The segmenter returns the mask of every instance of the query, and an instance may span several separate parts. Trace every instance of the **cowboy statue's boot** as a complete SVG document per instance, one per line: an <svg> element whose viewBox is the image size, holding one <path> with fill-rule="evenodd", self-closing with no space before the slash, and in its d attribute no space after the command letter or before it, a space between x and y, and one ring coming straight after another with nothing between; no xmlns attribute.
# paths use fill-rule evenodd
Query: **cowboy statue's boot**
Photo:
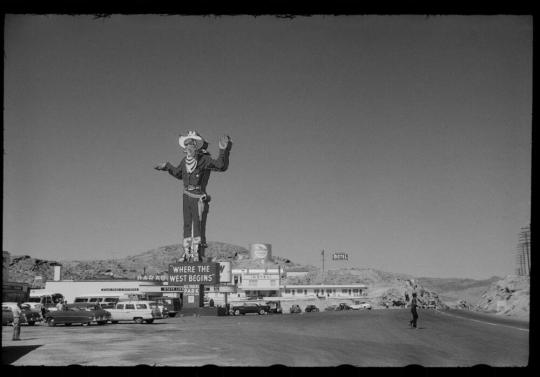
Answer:
<svg viewBox="0 0 540 377"><path fill-rule="evenodd" d="M212 262L212 259L210 257L206 256L206 246L208 246L202 243L201 244L198 251L199 253L199 258L201 262L203 262L207 263Z"/></svg>
<svg viewBox="0 0 540 377"><path fill-rule="evenodd" d="M192 257L193 257L192 261L195 262L201 262L199 253L200 249L201 239L200 237L193 237L192 252Z"/></svg>
<svg viewBox="0 0 540 377"><path fill-rule="evenodd" d="M180 260L182 262L188 262L190 259L192 254L191 251L191 238L184 238L183 243L183 248L184 252Z"/></svg>

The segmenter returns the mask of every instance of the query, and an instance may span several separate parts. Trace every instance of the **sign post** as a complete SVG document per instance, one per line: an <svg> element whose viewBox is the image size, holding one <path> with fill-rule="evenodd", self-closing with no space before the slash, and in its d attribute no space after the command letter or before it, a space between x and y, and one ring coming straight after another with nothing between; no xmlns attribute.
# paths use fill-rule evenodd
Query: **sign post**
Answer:
<svg viewBox="0 0 540 377"><path fill-rule="evenodd" d="M183 307L192 309L199 308L204 306L204 285L215 285L219 283L220 267L219 263L213 262L191 262L189 263L175 263L169 265L168 283L172 286L183 286Z"/></svg>

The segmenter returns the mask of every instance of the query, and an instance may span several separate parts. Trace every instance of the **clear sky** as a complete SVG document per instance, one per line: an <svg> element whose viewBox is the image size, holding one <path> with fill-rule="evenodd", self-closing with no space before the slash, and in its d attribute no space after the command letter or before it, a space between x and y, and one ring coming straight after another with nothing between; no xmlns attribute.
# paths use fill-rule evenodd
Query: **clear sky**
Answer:
<svg viewBox="0 0 540 377"><path fill-rule="evenodd" d="M272 243L272 253L300 263L321 266L321 249L327 250L326 268L352 266L424 276L483 278L514 273L519 230L530 223L532 76L532 16L318 16L283 19L270 16L232 16L220 17L132 15L93 20L92 16L50 16L7 15L5 19L3 249L14 255L26 254L39 258L63 260L123 257L181 241L181 181L152 168L165 160L177 165L182 157L177 135L194 128L210 141L209 151L217 157L219 135L229 134L234 141L228 172L213 173L207 189L212 198L207 228L208 241L222 241L246 247L255 242ZM330 262L332 252L348 252L350 262Z"/></svg>

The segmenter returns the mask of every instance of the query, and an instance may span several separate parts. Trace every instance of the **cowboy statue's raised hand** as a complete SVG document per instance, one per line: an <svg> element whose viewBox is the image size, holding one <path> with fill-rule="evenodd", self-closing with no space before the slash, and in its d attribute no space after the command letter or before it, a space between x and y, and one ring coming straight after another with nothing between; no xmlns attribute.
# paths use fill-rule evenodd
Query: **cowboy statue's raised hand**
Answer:
<svg viewBox="0 0 540 377"><path fill-rule="evenodd" d="M219 147L220 149L224 149L227 148L228 144L230 141L230 137L227 135L223 135L225 136L220 137L219 142Z"/></svg>
<svg viewBox="0 0 540 377"><path fill-rule="evenodd" d="M166 163L162 163L155 166L154 169L159 170L166 170L168 162L164 162Z"/></svg>

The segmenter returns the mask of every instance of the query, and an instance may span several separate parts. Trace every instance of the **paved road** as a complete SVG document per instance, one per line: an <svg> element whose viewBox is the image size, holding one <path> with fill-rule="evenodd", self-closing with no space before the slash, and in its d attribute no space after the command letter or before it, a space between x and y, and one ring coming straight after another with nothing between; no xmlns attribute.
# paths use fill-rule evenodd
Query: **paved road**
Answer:
<svg viewBox="0 0 540 377"><path fill-rule="evenodd" d="M2 327L2 358L4 364L21 365L70 365L129 366L140 365L197 366L209 364L223 366L268 366L278 364L290 366L334 366L346 364L357 366L404 366L414 364L429 366L471 366L481 364L496 366L525 366L528 362L529 332L527 326L518 321L498 321L492 316L485 319L463 317L460 312L442 312L420 310L419 329L409 329L410 312L405 309L389 310L307 313L299 315L282 315L226 317L193 317L171 318L148 325L126 324L94 326L49 327L48 326L22 327L22 342L11 341L11 327Z"/></svg>

